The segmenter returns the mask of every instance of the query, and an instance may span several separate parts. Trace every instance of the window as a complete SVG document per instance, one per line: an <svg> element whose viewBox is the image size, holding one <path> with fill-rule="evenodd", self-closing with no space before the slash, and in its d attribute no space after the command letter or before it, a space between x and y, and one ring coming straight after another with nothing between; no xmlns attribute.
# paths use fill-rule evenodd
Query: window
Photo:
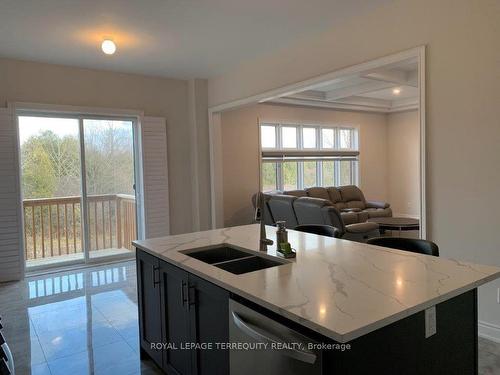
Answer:
<svg viewBox="0 0 500 375"><path fill-rule="evenodd" d="M314 149L318 146L316 146L317 136L316 134L318 129L310 127L305 127L302 129L303 139L303 148L306 149Z"/></svg>
<svg viewBox="0 0 500 375"><path fill-rule="evenodd" d="M316 186L336 186L356 184L358 180L358 128L342 126L323 126L269 123L262 123L261 128L261 146L262 150L261 183L262 191L301 189Z"/></svg>
<svg viewBox="0 0 500 375"><path fill-rule="evenodd" d="M272 163L264 162L262 165L262 187L263 191L271 191L277 189L277 163Z"/></svg>
<svg viewBox="0 0 500 375"><path fill-rule="evenodd" d="M339 134L339 148L342 149L346 149L353 150L357 148L355 140L355 129L349 128L351 129L342 128L338 130Z"/></svg>
<svg viewBox="0 0 500 375"><path fill-rule="evenodd" d="M310 187L317 186L317 163L319 162L313 161L304 161L302 165L303 167L303 187L306 188Z"/></svg>
<svg viewBox="0 0 500 375"><path fill-rule="evenodd" d="M282 147L285 148L297 148L297 128L295 127L282 127L281 129L281 133Z"/></svg>
<svg viewBox="0 0 500 375"><path fill-rule="evenodd" d="M274 126L268 126L265 125L261 126L261 142L262 148L274 148L277 146L276 139L276 127Z"/></svg>
<svg viewBox="0 0 500 375"><path fill-rule="evenodd" d="M322 136L322 148L327 149L333 149L335 148L334 139L334 133L335 133L334 129L330 128L323 128L322 130L321 128Z"/></svg>
<svg viewBox="0 0 500 375"><path fill-rule="evenodd" d="M298 188L298 162L283 162L282 165L283 184L282 185L285 190L292 190Z"/></svg>
<svg viewBox="0 0 500 375"><path fill-rule="evenodd" d="M331 186L335 185L335 161L330 160L328 161L323 161L321 162L322 168L322 182L321 186Z"/></svg>

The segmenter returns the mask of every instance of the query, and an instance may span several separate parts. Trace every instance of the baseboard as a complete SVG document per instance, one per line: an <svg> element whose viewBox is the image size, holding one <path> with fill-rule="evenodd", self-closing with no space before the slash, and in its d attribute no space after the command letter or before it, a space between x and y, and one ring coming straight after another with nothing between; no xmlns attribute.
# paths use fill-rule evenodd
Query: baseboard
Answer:
<svg viewBox="0 0 500 375"><path fill-rule="evenodd" d="M489 323L483 321L479 321L478 324L478 336L495 342L500 343L500 326L499 326Z"/></svg>

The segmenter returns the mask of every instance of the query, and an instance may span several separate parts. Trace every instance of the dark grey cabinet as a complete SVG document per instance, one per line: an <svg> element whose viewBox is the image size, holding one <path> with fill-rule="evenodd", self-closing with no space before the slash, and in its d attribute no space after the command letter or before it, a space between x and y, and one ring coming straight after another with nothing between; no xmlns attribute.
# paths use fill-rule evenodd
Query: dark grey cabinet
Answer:
<svg viewBox="0 0 500 375"><path fill-rule="evenodd" d="M201 375L218 374L222 375L229 374L229 351L226 349L217 348L217 343L227 343L229 340L229 326L228 322L229 306L229 293L225 290L218 287L194 275L189 274L189 289L190 315L192 339L196 342L202 344L210 344L213 346L209 349L196 349L194 353L195 357L194 363L195 367L195 373Z"/></svg>
<svg viewBox="0 0 500 375"><path fill-rule="evenodd" d="M169 347L163 351L163 367L168 374L194 374L193 367L193 357L191 350L187 350L182 347L192 341L191 337L190 318L188 308L188 273L180 269L165 262L161 261L160 269L161 289L162 324L164 328L164 342L169 344Z"/></svg>
<svg viewBox="0 0 500 375"><path fill-rule="evenodd" d="M229 339L228 314L229 295L227 291L138 249L137 254L137 268L141 354L147 354L168 374L229 374L229 354L227 350L217 349L216 343L227 343ZM159 343L166 344L162 350L151 349L151 343ZM195 344L212 345L210 349L188 347Z"/></svg>
<svg viewBox="0 0 500 375"><path fill-rule="evenodd" d="M152 346L163 341L159 277L159 269L160 263L159 259L142 251L138 251L136 260L137 268L137 279L138 301L140 338L141 358L145 353L150 357L160 366L162 365L162 351L154 348Z"/></svg>

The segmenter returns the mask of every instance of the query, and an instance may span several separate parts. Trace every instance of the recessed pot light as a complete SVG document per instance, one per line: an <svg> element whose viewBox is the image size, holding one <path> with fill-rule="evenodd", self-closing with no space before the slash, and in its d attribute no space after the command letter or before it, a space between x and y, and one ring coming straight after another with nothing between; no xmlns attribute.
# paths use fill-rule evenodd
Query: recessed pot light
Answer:
<svg viewBox="0 0 500 375"><path fill-rule="evenodd" d="M116 51L116 44L110 39L104 39L101 45L102 50L105 54L110 55L114 54Z"/></svg>
<svg viewBox="0 0 500 375"><path fill-rule="evenodd" d="M398 88L394 88L392 91L394 95L399 95L401 91L402 90Z"/></svg>

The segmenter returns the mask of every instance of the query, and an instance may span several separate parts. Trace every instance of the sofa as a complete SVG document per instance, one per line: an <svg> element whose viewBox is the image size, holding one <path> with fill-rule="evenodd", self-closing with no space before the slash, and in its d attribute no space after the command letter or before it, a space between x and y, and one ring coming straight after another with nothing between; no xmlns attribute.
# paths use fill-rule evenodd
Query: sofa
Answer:
<svg viewBox="0 0 500 375"><path fill-rule="evenodd" d="M378 224L369 222L346 224L340 212L329 200L304 196L302 197L297 197L293 195L277 194L265 194L264 212L262 214L265 223L269 225L274 225L278 221L286 221L286 228L293 229L298 225L309 224L320 224L333 226L339 230L340 238L361 242L365 242L368 238L376 237L380 235ZM255 206L255 195L253 199Z"/></svg>
<svg viewBox="0 0 500 375"><path fill-rule="evenodd" d="M313 187L302 190L294 190L281 192L277 191L269 194L274 195L287 195L297 197L307 197L323 199L329 201L340 213L345 224L350 224L366 222L369 218L380 217L392 217L392 210L389 203L380 201L366 200L362 191L356 185L348 185L337 187Z"/></svg>

